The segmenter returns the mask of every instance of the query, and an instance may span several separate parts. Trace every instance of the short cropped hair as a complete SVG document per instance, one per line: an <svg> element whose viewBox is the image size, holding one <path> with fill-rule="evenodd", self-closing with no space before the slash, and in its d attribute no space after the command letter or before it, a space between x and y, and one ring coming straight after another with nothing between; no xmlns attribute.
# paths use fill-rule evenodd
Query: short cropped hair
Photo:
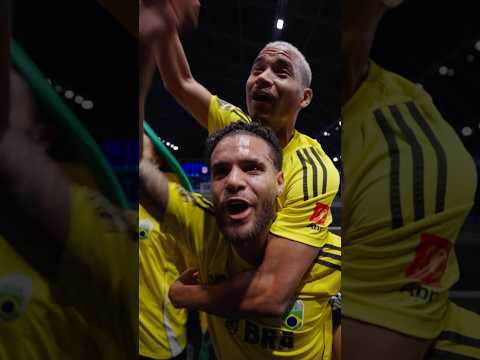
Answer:
<svg viewBox="0 0 480 360"><path fill-rule="evenodd" d="M277 171L281 171L283 158L281 145L275 133L269 128L255 122L251 123L248 123L240 121L236 121L223 128L216 131L209 136L206 141L206 159L210 165L211 157L214 150L220 141L227 137L242 134L252 135L262 139L268 144L271 151L271 155L274 167Z"/></svg>
<svg viewBox="0 0 480 360"><path fill-rule="evenodd" d="M308 62L302 52L296 47L289 42L281 41L274 41L276 42L271 42L266 45L262 50L268 47L273 46L281 46L285 47L289 50L295 54L295 62L299 70L301 75L302 85L306 88L310 87L312 79L312 73L311 68Z"/></svg>

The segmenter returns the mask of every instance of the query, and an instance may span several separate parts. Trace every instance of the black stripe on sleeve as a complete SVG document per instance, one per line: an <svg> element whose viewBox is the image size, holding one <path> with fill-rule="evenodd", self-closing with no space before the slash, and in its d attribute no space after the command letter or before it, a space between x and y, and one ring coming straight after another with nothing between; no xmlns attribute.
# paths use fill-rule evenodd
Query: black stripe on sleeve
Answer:
<svg viewBox="0 0 480 360"><path fill-rule="evenodd" d="M434 149L437 160L437 180L436 203L435 212L438 213L443 211L445 206L445 202L447 179L447 163L445 151L429 125L413 101L405 103L412 116L418 124L424 133Z"/></svg>
<svg viewBox="0 0 480 360"><path fill-rule="evenodd" d="M396 105L393 105L388 107L392 115L398 126L404 135L412 150L413 164L413 188L414 221L417 221L425 217L424 198L424 159L422 149L412 129L408 126L401 113Z"/></svg>
<svg viewBox="0 0 480 360"><path fill-rule="evenodd" d="M312 146L310 149L312 153L319 163L322 168L323 173L322 186L322 194L325 194L327 191L327 170L325 165L321 159L319 154L317 152Z"/></svg>
<svg viewBox="0 0 480 360"><path fill-rule="evenodd" d="M457 344L473 347L480 349L480 339L473 338L471 337L465 336L456 332L450 331L444 331L439 335L438 340L447 340Z"/></svg>
<svg viewBox="0 0 480 360"><path fill-rule="evenodd" d="M232 111L235 114L241 118L238 120L244 121L242 122L250 123L251 121L247 115L237 108L233 108Z"/></svg>
<svg viewBox="0 0 480 360"><path fill-rule="evenodd" d="M334 245L328 244L324 244L326 245L322 246L322 250L324 248L328 248L336 250L341 251L341 247L339 247Z"/></svg>
<svg viewBox="0 0 480 360"><path fill-rule="evenodd" d="M341 260L341 255L334 254L326 252L325 253L322 249L319 253L318 257L328 257L337 260Z"/></svg>
<svg viewBox="0 0 480 360"><path fill-rule="evenodd" d="M206 204L201 202L198 198L194 198L194 204L198 207L210 214L213 215L215 215L213 208Z"/></svg>
<svg viewBox="0 0 480 360"><path fill-rule="evenodd" d="M312 168L313 176L313 197L317 197L318 195L318 176L317 171L318 173L317 165L313 160L306 148L304 148L303 151L304 154L310 164Z"/></svg>
<svg viewBox="0 0 480 360"><path fill-rule="evenodd" d="M387 143L390 161L390 202L392 222L392 227L393 229L401 227L403 224L400 195L400 183L399 179L400 163L399 149L395 140L394 134L392 129L389 125L384 115L379 108L374 113L375 118L382 132Z"/></svg>
<svg viewBox="0 0 480 360"><path fill-rule="evenodd" d="M454 353L446 351L436 349L434 350L433 350L431 354L429 352L429 356L426 357L428 358L432 358L436 360L475 360L479 358L475 358L461 354L457 353Z"/></svg>
<svg viewBox="0 0 480 360"><path fill-rule="evenodd" d="M341 266L336 264L331 263L323 260L317 259L316 258L315 262L321 265L332 268L336 270L341 271Z"/></svg>
<svg viewBox="0 0 480 360"><path fill-rule="evenodd" d="M303 173L303 187L304 197L304 201L308 200L308 175L306 163L300 151L301 150L297 150L296 153L302 165Z"/></svg>
<svg viewBox="0 0 480 360"><path fill-rule="evenodd" d="M205 205L205 206L213 209L214 206L212 202L207 199L203 196L201 195L197 195L199 196L195 196L195 200L196 199Z"/></svg>

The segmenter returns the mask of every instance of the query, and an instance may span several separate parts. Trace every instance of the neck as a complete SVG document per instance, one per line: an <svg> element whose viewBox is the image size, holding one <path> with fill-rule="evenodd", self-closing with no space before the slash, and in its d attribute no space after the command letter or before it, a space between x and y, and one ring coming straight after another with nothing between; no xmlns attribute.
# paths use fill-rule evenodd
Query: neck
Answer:
<svg viewBox="0 0 480 360"><path fill-rule="evenodd" d="M270 127L278 138L282 148L286 147L286 146L293 136L295 129L295 125L298 114L298 112L293 115L293 120L289 119L274 119L269 121L265 121L259 120L264 125ZM285 124L280 127L274 126L277 124Z"/></svg>
<svg viewBox="0 0 480 360"><path fill-rule="evenodd" d="M369 56L378 24L383 15L385 9L382 4L377 6L366 6L358 8L345 9L342 37L343 73L342 86L342 104L347 103L362 84L368 73L368 68Z"/></svg>
<svg viewBox="0 0 480 360"><path fill-rule="evenodd" d="M254 239L247 241L239 243L234 243L234 247L240 257L247 262L252 265L258 266L262 263L264 255L266 245L266 241L268 234L268 229L266 229L264 233L258 237Z"/></svg>

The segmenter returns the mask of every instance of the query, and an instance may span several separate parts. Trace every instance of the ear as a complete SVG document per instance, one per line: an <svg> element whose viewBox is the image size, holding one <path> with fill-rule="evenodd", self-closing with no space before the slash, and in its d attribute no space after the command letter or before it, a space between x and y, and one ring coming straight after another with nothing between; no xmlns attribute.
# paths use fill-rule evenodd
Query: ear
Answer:
<svg viewBox="0 0 480 360"><path fill-rule="evenodd" d="M284 180L284 176L282 171L279 171L277 174L276 178L277 182L277 196L279 196L283 194L285 186Z"/></svg>
<svg viewBox="0 0 480 360"><path fill-rule="evenodd" d="M313 92L311 88L305 88L303 91L303 97L300 103L300 105L302 109L307 107L310 103L313 97Z"/></svg>

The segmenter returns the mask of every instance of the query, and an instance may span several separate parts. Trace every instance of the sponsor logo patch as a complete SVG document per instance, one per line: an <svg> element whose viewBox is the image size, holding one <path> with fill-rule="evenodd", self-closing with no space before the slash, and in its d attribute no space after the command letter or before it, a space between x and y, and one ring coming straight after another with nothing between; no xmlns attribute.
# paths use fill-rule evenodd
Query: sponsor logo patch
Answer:
<svg viewBox="0 0 480 360"><path fill-rule="evenodd" d="M417 246L415 258L405 271L406 277L419 283L433 287L439 287L441 279L446 269L448 259L452 246L451 242L436 235L425 233L421 235L421 243Z"/></svg>
<svg viewBox="0 0 480 360"><path fill-rule="evenodd" d="M329 210L329 206L318 201L312 215L310 216L309 220L314 222L314 223L322 225L326 222Z"/></svg>

